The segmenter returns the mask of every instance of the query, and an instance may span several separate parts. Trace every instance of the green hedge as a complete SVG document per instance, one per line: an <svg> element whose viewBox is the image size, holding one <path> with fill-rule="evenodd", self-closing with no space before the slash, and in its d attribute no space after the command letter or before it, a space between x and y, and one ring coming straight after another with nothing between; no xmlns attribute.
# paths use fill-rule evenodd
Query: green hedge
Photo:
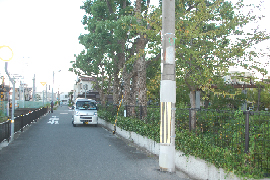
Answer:
<svg viewBox="0 0 270 180"><path fill-rule="evenodd" d="M226 112L208 111L201 111L197 113L197 133L193 132L189 132L188 128L189 116L189 110L182 110L177 110L176 117L176 137L175 141L176 149L182 151L187 156L191 155L205 160L213 164L218 168L222 168L228 172L232 172L240 177L247 178L262 178L267 171L262 172L258 167L258 160L256 161L255 153L259 154L265 152L260 158L263 160L261 166L266 168L270 163L270 159L265 159L270 157L270 143L261 144L259 140L269 139L269 116L258 115L250 116L250 133L249 152L248 154L244 153L244 128L245 118L242 111L238 111L230 113ZM127 131L131 131L154 140L158 143L160 142L160 124L159 126L160 116L159 109L152 109L148 108L147 124L142 120L136 119L129 117L117 116L117 126ZM108 107L105 109L99 109L98 116L112 123L115 123L116 115L115 108ZM223 139L225 141L232 142L232 144L219 143L219 139Z"/></svg>

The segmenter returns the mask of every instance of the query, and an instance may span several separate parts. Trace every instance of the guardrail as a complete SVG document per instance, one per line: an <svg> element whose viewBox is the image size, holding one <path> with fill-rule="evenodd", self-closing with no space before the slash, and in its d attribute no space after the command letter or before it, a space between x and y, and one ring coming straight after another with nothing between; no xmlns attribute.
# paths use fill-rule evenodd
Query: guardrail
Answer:
<svg viewBox="0 0 270 180"><path fill-rule="evenodd" d="M36 120L48 112L48 109L46 108L41 108L39 109L38 109L31 111L28 113L24 115L22 113L21 115L14 118L14 132L20 131L22 132L24 127L29 124L30 124L34 121L38 121ZM1 123L0 124L0 142L4 141L5 140L9 141L11 136L11 129L10 131L11 123L9 119L8 121Z"/></svg>

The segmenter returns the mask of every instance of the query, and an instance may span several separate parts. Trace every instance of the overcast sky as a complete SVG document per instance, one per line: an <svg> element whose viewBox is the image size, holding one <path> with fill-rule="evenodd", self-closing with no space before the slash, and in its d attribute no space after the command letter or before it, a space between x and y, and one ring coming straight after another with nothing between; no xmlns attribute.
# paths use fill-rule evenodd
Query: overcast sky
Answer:
<svg viewBox="0 0 270 180"><path fill-rule="evenodd" d="M0 0L0 45L6 45L12 48L14 55L13 59L8 63L8 69L11 74L17 74L24 75L25 82L32 87L32 80L35 73L37 88L41 92L43 87L40 82L46 82L52 85L53 71L55 71L55 89L60 89L60 91L70 91L73 87L76 77L73 73L69 73L68 68L72 66L69 62L75 60L74 55L79 53L83 48L78 42L78 36L82 33L84 33L83 25L81 23L84 13L85 12L79 8L83 4L81 0L48 0L44 1L38 0ZM4 74L4 62L1 60L0 69L1 76Z"/></svg>
<svg viewBox="0 0 270 180"><path fill-rule="evenodd" d="M44 1L38 0L0 0L0 45L6 45L12 48L14 55L13 59L8 63L8 71L12 74L19 74L24 76L24 82L28 84L28 87L32 87L32 80L35 73L37 91L45 89L40 82L46 82L51 85L53 80L53 70L55 73L55 78L54 82L56 90L67 92L73 89L73 85L76 78L75 74L67 71L72 66L69 62L75 60L74 55L80 53L84 46L79 45L78 36L85 33L83 26L81 23L84 13L85 12L79 8L83 4L82 0L48 0ZM267 29L270 21L269 10L267 9L270 5L270 2L266 1L261 7L261 13L267 17L261 22L261 29ZM4 75L4 62L0 60L0 76ZM269 40L268 43L264 43L261 47L265 47L269 46ZM151 0L152 4L158 1ZM248 0L248 2L254 2L255 1ZM259 11L253 11L257 13Z"/></svg>

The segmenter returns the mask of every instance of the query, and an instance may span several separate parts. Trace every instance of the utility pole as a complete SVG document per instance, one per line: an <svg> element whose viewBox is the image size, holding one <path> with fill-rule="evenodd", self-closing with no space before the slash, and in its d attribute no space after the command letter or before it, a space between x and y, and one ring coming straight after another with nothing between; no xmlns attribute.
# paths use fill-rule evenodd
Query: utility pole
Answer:
<svg viewBox="0 0 270 180"><path fill-rule="evenodd" d="M43 108L44 106L44 89L43 91Z"/></svg>
<svg viewBox="0 0 270 180"><path fill-rule="evenodd" d="M21 85L22 87L22 82L20 80L19 93L19 104L22 99L22 91L21 93L22 90Z"/></svg>
<svg viewBox="0 0 270 180"><path fill-rule="evenodd" d="M54 100L53 96L53 92L54 82L54 70L53 73L53 79L52 92L52 102Z"/></svg>
<svg viewBox="0 0 270 180"><path fill-rule="evenodd" d="M11 124L10 128L11 136L11 140L9 141L13 141L14 137L14 119L15 103L15 80L14 76L13 78L11 78L9 73L7 69L8 63L9 62L5 62L5 71L8 76L10 81L11 81L13 86L12 99L12 109Z"/></svg>
<svg viewBox="0 0 270 180"><path fill-rule="evenodd" d="M175 172L175 114L176 92L175 69L175 0L162 0L162 41L161 64L161 74L160 97L160 110L161 114L160 127L160 143L159 166L161 171Z"/></svg>
<svg viewBox="0 0 270 180"><path fill-rule="evenodd" d="M46 101L45 101L47 104L47 83L46 86Z"/></svg>
<svg viewBox="0 0 270 180"><path fill-rule="evenodd" d="M35 75L34 73L33 82L33 95L32 96L34 102L35 100Z"/></svg>

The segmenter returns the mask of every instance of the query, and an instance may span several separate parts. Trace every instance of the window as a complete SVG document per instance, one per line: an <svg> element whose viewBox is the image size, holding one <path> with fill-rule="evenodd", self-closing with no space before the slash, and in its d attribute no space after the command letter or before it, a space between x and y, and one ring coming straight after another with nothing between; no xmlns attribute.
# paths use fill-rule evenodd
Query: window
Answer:
<svg viewBox="0 0 270 180"><path fill-rule="evenodd" d="M96 106L95 102L85 101L78 101L76 104L76 108L82 110L96 110Z"/></svg>

